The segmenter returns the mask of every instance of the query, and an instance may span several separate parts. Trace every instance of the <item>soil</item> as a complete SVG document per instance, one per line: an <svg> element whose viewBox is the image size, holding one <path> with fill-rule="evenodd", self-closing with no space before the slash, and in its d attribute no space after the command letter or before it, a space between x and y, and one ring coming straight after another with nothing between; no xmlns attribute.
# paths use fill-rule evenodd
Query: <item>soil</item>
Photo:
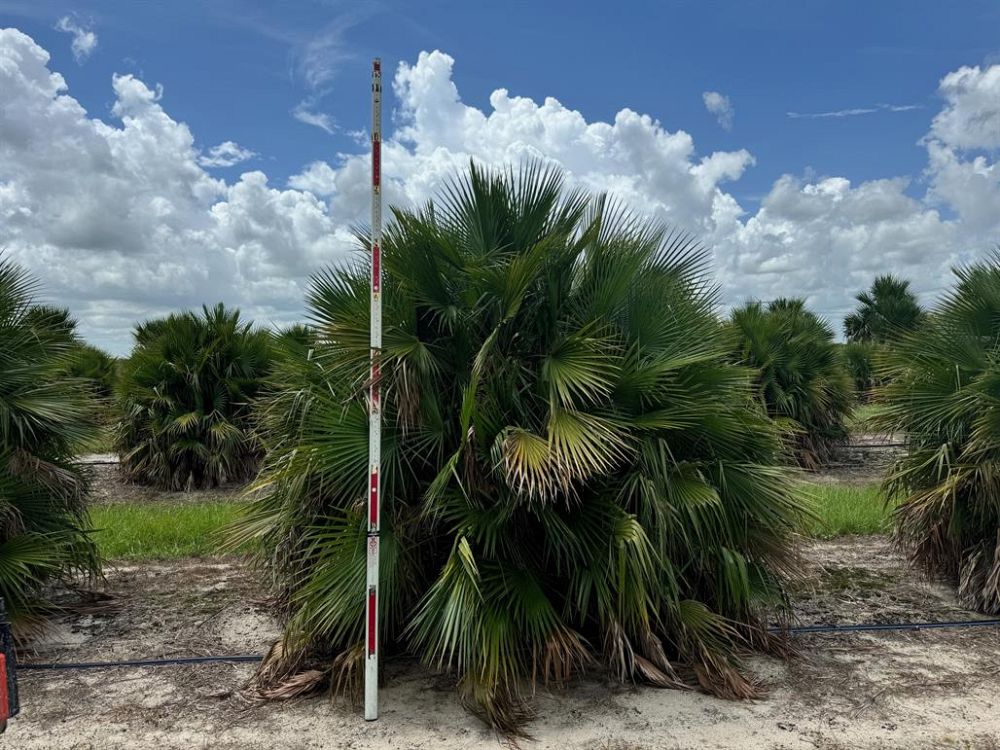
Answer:
<svg viewBox="0 0 1000 750"><path fill-rule="evenodd" d="M1000 630L993 628L796 635L796 655L786 660L753 656L747 662L766 688L762 699L745 702L724 701L694 692L610 685L597 674L585 675L563 690L539 688L533 703L537 716L528 728L533 737L520 745L541 750L645 750L684 748L744 749L963 748L1000 749ZM386 665L379 722L365 723L357 706L333 704L323 695L279 703L260 702L242 691L254 665L228 663L73 671L22 671L20 677L22 712L0 739L0 748L102 750L131 748L245 750L280 748L389 748L393 750L451 750L499 747L503 742L460 706L450 680L408 660ZM280 632L264 601L265 593L241 558L231 557L114 566L103 583L82 598L66 599L67 611L23 659L26 663L97 661L201 655L263 654ZM801 552L810 567L791 591L796 624L852 624L976 619L958 605L950 588L917 575L886 538L869 536L803 543ZM164 493L120 483L114 465L95 460L97 502L192 502L240 499L240 488L191 493ZM824 482L876 482L880 464L893 456L867 447L819 476Z"/></svg>
<svg viewBox="0 0 1000 750"><path fill-rule="evenodd" d="M899 435L879 433L853 433L845 443L835 448L830 461L819 470L807 472L809 481L860 486L880 483L895 460L903 454L903 436Z"/></svg>
<svg viewBox="0 0 1000 750"><path fill-rule="evenodd" d="M560 691L540 688L534 702L537 715L524 748L553 749L649 750L663 748L1000 748L1000 634L993 628L797 636L798 656L785 660L757 656L748 662L767 688L766 696L754 702L728 702L696 693L608 685L595 673ZM21 671L22 712L0 741L0 746L30 749L211 748L219 750L287 748L375 748L452 750L497 747L500 740L460 706L449 681L410 661L388 666L379 722L365 723L357 707L333 704L323 695L274 704L254 701L240 690L254 668L248 664L123 668L88 671ZM115 567L82 612L67 613L25 662L93 661L185 655L263 653L279 632L251 575L238 557ZM802 551L813 567L794 594L796 617L803 623L856 623L974 618L958 606L948 588L917 577L884 537L859 537L807 544Z"/></svg>
<svg viewBox="0 0 1000 750"><path fill-rule="evenodd" d="M124 482L119 474L117 457L109 454L93 454L83 457L83 462L89 466L92 478L90 502L96 505L103 505L115 503L141 504L146 503L160 503L181 504L215 502L237 502L245 498L246 488L242 485L234 484L208 490L196 490L185 492L165 492L153 487Z"/></svg>

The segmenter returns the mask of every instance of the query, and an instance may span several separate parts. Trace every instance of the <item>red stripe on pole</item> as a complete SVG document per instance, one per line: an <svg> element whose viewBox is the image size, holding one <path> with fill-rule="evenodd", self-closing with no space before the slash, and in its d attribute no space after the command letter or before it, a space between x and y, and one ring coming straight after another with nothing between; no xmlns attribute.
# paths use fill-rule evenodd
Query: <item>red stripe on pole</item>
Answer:
<svg viewBox="0 0 1000 750"><path fill-rule="evenodd" d="M369 522L372 529L376 528L378 524L379 510L379 484L377 471L373 470L370 473L370 488L369 511Z"/></svg>
<svg viewBox="0 0 1000 750"><path fill-rule="evenodd" d="M372 155L372 183L374 187L380 187L380 174L381 170L380 157L380 140L374 138L372 145L373 152Z"/></svg>
<svg viewBox="0 0 1000 750"><path fill-rule="evenodd" d="M380 292L380 281L381 271L380 267L381 259L381 250L378 244L376 242L372 247L372 286L373 292Z"/></svg>
<svg viewBox="0 0 1000 750"><path fill-rule="evenodd" d="M376 652L376 595L375 586L369 588L368 601L368 655L373 656Z"/></svg>
<svg viewBox="0 0 1000 750"><path fill-rule="evenodd" d="M10 714L9 697L7 675L6 655L0 652L0 722L6 722Z"/></svg>

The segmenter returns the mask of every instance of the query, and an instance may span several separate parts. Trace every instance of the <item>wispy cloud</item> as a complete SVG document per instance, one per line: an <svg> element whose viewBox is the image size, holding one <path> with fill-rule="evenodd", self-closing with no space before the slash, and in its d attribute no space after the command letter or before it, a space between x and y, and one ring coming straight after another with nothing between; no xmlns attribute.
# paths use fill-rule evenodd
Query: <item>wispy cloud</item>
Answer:
<svg viewBox="0 0 1000 750"><path fill-rule="evenodd" d="M790 118L801 119L844 118L881 112L901 112L922 109L922 105L913 104L899 105L881 103L873 106L853 108L814 113L803 113L790 111L785 114Z"/></svg>
<svg viewBox="0 0 1000 750"><path fill-rule="evenodd" d="M357 14L337 20L298 46L294 52L297 71L308 87L314 90L322 90L330 84L344 64L354 59L355 55L345 43L345 36L349 30L359 22Z"/></svg>
<svg viewBox="0 0 1000 750"><path fill-rule="evenodd" d="M81 64L91 55L98 45L98 37L93 30L82 25L69 16L64 16L58 20L55 29L72 35L71 49L77 63Z"/></svg>
<svg viewBox="0 0 1000 750"><path fill-rule="evenodd" d="M722 94L716 91L705 91L702 95L704 104L706 108L711 114L715 115L720 126L727 131L732 129L734 113L729 97Z"/></svg>
<svg viewBox="0 0 1000 750"><path fill-rule="evenodd" d="M320 110L322 101L332 92L335 81L344 66L357 61L358 53L352 44L350 31L384 10L382 0L373 0L350 5L336 0L326 3L333 8L333 15L327 23L319 27L289 20L287 14L278 15L260 10L255 11L234 0L218 0L209 4L220 23L241 25L274 41L287 45L289 49L289 79L304 88L303 99L289 111L294 119L333 134L339 129L334 118Z"/></svg>
<svg viewBox="0 0 1000 750"><path fill-rule="evenodd" d="M325 113L315 111L316 101L312 98L307 98L299 103L292 111L292 116L297 120L301 122L321 129L332 135L336 130L336 124L332 117Z"/></svg>

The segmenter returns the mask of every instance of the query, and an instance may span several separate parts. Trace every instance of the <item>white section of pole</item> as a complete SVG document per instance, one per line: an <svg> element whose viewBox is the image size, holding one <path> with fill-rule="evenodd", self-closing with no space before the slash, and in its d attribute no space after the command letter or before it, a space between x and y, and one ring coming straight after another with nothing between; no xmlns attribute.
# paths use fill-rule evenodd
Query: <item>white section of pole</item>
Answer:
<svg viewBox="0 0 1000 750"><path fill-rule="evenodd" d="M381 263L382 227L381 165L381 84L382 80L380 58L373 61L372 80L372 193L371 216L371 280L369 420L369 466L367 556L365 700L364 717L369 721L378 719L378 681L379 675L378 636L380 522L381 478L380 474L381 432L381 365L380 360L382 343Z"/></svg>

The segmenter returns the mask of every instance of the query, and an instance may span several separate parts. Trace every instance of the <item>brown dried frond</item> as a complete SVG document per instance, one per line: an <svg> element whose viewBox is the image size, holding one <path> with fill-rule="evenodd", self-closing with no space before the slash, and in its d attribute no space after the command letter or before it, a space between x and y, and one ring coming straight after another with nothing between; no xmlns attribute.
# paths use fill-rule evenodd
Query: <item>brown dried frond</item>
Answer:
<svg viewBox="0 0 1000 750"><path fill-rule="evenodd" d="M316 691L329 677L329 670L310 669L293 675L282 681L273 688L260 691L260 695L269 700L286 700Z"/></svg>
<svg viewBox="0 0 1000 750"><path fill-rule="evenodd" d="M546 684L552 682L560 686L565 685L572 677L574 672L581 670L593 662L593 658L583 638L575 631L566 628L559 630L548 638L543 648L533 656L532 683L538 680L539 663L541 680Z"/></svg>
<svg viewBox="0 0 1000 750"><path fill-rule="evenodd" d="M279 685L291 676L301 671L304 659L301 649L291 649L285 639L279 639L271 646L258 668L246 684L246 689L263 697L267 697L266 693Z"/></svg>
<svg viewBox="0 0 1000 750"><path fill-rule="evenodd" d="M411 367L405 359L397 359L394 368L394 375L392 383L393 396L396 406L396 419L404 437L410 428L416 426L419 422L421 398L421 382L419 377L415 377Z"/></svg>
<svg viewBox="0 0 1000 750"><path fill-rule="evenodd" d="M534 717L534 712L514 687L505 681L493 684L478 679L467 673L458 684L462 705L498 732L504 734L508 743L516 747L516 738L528 738L522 727Z"/></svg>
<svg viewBox="0 0 1000 750"><path fill-rule="evenodd" d="M350 696L351 704L355 706L363 691L363 668L365 656L364 644L360 644L344 650L335 657L331 666L331 678L330 691L334 700L342 696Z"/></svg>
<svg viewBox="0 0 1000 750"><path fill-rule="evenodd" d="M612 621L605 632L604 651L604 660L612 675L620 682L627 682L631 680L634 670L634 650L621 624L616 621Z"/></svg>
<svg viewBox="0 0 1000 750"><path fill-rule="evenodd" d="M652 630L647 629L641 636L640 640L642 655L635 654L636 671L644 680L659 687L682 689L691 688L679 678L673 666L667 656L661 639L654 634Z"/></svg>
<svg viewBox="0 0 1000 750"><path fill-rule="evenodd" d="M704 663L692 665L701 689L710 694L721 698L735 700L747 700L760 697L762 690L762 684L757 680L749 677L730 664L713 659L710 666Z"/></svg>

